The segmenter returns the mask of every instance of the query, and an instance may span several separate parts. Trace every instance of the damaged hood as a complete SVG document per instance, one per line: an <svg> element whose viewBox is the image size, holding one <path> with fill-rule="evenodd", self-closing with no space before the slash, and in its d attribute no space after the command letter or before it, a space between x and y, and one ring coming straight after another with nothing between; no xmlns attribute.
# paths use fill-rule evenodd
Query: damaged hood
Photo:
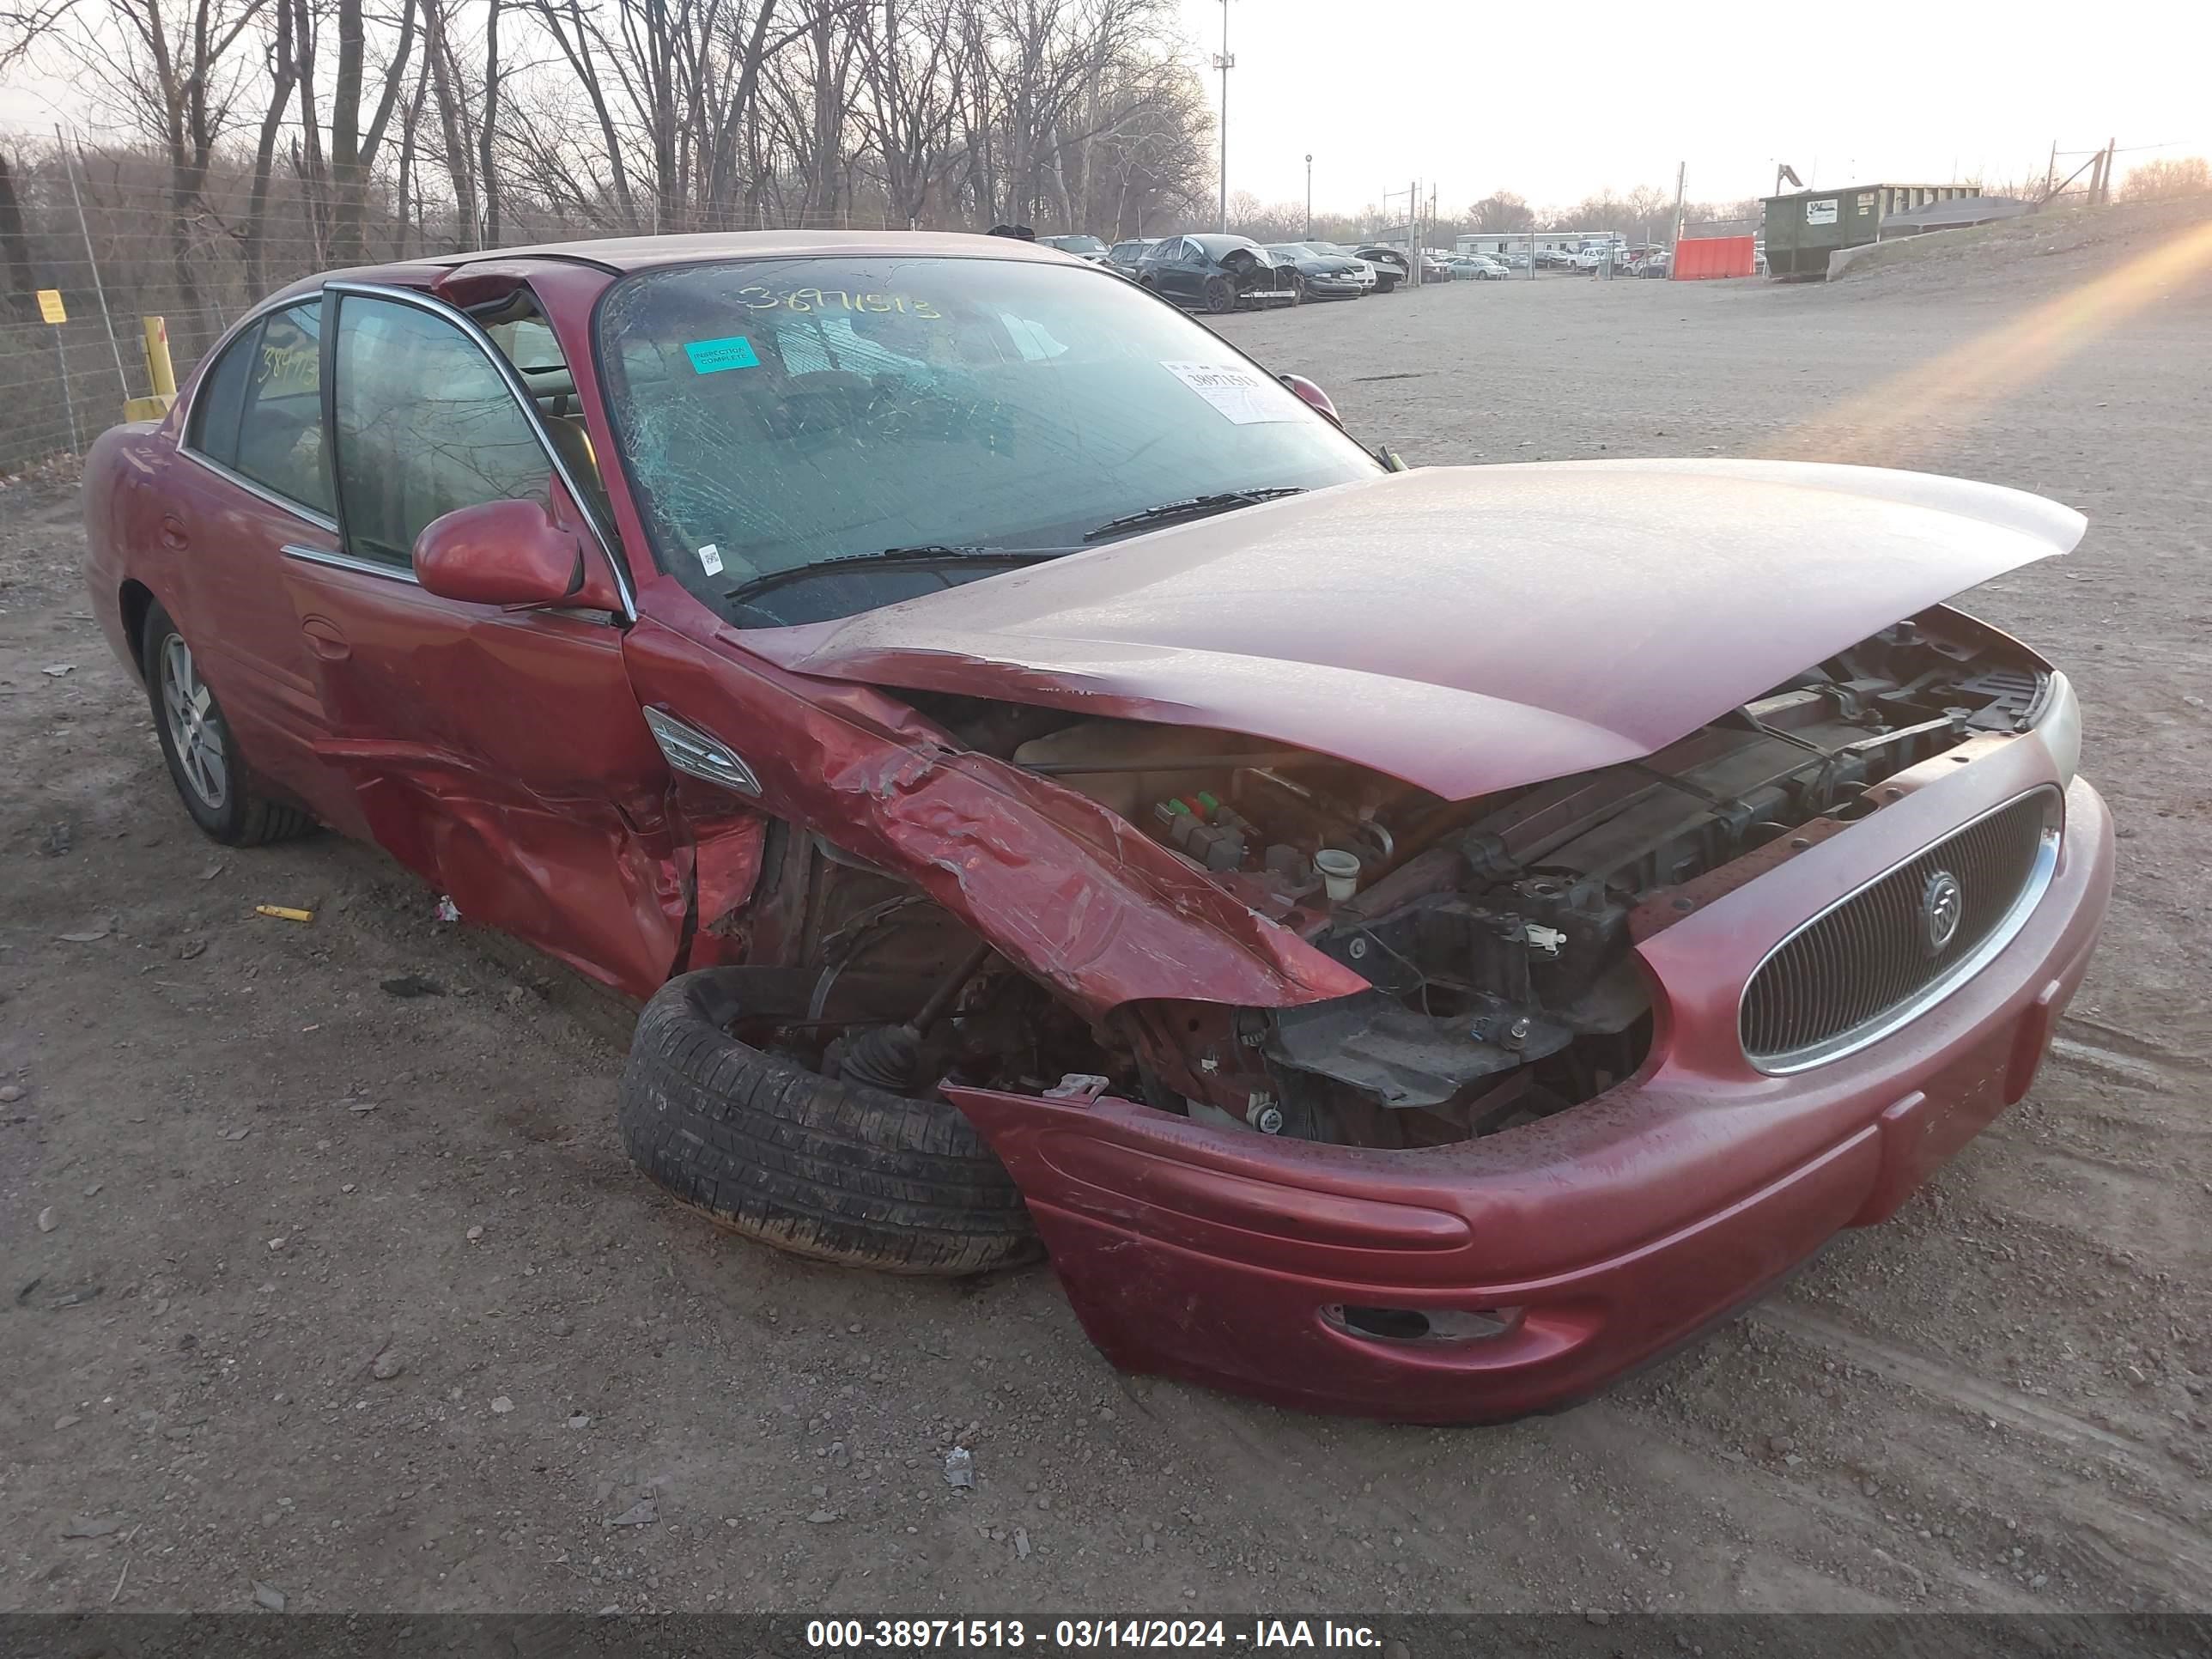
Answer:
<svg viewBox="0 0 2212 1659"><path fill-rule="evenodd" d="M745 647L803 674L1236 732L1327 753L1455 799L1643 757L1893 623L2079 541L2086 521L2070 508L2015 490L1927 474L1827 465L1714 459L1583 462L1431 469L1385 475L1176 526L837 621L743 634Z"/></svg>

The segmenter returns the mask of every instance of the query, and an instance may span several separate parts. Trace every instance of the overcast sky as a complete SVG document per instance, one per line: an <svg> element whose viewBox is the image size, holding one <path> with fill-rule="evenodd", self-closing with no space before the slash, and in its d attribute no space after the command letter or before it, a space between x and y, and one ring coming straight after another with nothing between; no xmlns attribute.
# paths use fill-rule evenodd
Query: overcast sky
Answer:
<svg viewBox="0 0 2212 1659"><path fill-rule="evenodd" d="M1962 0L1863 0L1828 6L1790 0L1230 0L1229 187L1269 201L1304 199L1306 153L1312 152L1316 209L1358 210L1415 177L1437 184L1446 212L1502 187L1541 204L1570 204L1602 186L1672 185L1677 161L1687 161L1692 198L1718 200L1769 192L1778 159L1815 183L1910 182L2040 176L2054 138L2063 150L2182 142L2175 154L2212 154L2212 0L2100 0L2100 3L1968 3ZM1224 0L1179 0L1201 64L1218 51ZM1219 76L1208 71L1209 99L1218 100Z"/></svg>
<svg viewBox="0 0 2212 1659"><path fill-rule="evenodd" d="M1439 208L1453 214L1492 190L1512 189L1538 205L1568 205L1600 188L1671 187L1676 161L1687 161L1692 199L1717 201L1768 192L1778 159L1813 184L2039 177L2051 143L2086 152L2117 135L2121 146L2179 145L2121 157L2123 168L2151 155L2212 154L2212 0L2027 0L2004 6L1965 0L1863 0L1825 7L1790 0L1229 0L1231 32L1230 185L1269 201L1303 199L1310 151L1316 209L1358 210L1416 177L1439 188ZM0 90L0 124L18 130L84 118L80 95L68 83L18 75ZM1178 0L1200 64L1218 50L1224 0ZM1218 99L1219 76L1207 72L1208 100Z"/></svg>

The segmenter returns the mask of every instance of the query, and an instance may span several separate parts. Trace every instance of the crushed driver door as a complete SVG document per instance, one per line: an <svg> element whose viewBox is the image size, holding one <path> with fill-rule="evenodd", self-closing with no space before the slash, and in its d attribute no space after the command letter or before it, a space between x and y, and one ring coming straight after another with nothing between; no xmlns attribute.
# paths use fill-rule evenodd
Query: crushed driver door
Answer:
<svg viewBox="0 0 2212 1659"><path fill-rule="evenodd" d="M340 530L329 542L287 547L284 574L315 670L325 723L316 749L350 778L371 834L389 853L453 901L465 920L504 930L634 995L649 995L674 965L686 921L685 872L665 817L670 774L630 688L621 647L628 593L603 533L579 498L593 488L556 455L522 377L469 318L428 295L333 283L327 287L322 383ZM501 498L538 499L586 544L587 583L575 609L507 609L437 598L416 581L410 550L425 525L458 508Z"/></svg>

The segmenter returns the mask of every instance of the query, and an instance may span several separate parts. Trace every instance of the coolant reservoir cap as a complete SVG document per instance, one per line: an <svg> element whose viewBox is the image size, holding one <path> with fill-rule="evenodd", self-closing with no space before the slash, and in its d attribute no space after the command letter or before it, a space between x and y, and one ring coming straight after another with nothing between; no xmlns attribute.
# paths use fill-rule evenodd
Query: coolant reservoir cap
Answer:
<svg viewBox="0 0 2212 1659"><path fill-rule="evenodd" d="M1349 851L1335 848L1324 848L1316 852L1314 860L1315 868L1322 875L1325 895L1333 902L1350 899L1355 893L1361 865L1358 857Z"/></svg>

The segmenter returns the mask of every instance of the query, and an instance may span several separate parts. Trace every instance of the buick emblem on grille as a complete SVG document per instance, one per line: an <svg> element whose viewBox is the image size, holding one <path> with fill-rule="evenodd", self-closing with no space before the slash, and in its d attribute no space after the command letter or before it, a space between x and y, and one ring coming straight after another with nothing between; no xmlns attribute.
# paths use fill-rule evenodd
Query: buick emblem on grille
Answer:
<svg viewBox="0 0 2212 1659"><path fill-rule="evenodd" d="M1963 916L1963 891L1958 880L1950 872L1939 870L1929 876L1923 887L1921 903L1923 937L1929 955L1940 954L1955 937Z"/></svg>

